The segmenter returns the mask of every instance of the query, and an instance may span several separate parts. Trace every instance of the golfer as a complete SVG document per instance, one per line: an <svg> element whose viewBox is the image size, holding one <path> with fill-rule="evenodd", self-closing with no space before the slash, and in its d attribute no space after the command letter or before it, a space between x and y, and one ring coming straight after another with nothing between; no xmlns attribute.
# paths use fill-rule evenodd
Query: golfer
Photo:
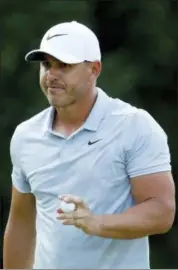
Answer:
<svg viewBox="0 0 178 270"><path fill-rule="evenodd" d="M13 269L31 268L38 269L150 269L149 243L148 239L150 235L166 233L172 226L175 214L175 188L171 173L170 154L167 136L158 123L144 110L135 107L119 99L110 97L106 93L108 89L102 89L98 87L97 80L101 72L101 56L100 47L97 37L88 27L74 21L59 24L54 26L47 31L42 40L39 48L28 53L25 58L27 62L38 62L40 66L40 87L49 103L48 108L17 126L11 139L10 150L13 168L12 173L12 197L10 211L4 237L4 269ZM62 211L60 207L60 200L75 204L75 211L67 213Z"/></svg>

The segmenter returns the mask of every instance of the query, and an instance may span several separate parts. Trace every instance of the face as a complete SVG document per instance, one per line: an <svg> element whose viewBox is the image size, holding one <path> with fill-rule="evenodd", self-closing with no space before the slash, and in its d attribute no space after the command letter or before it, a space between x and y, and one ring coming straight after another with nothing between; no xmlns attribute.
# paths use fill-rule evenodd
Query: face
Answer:
<svg viewBox="0 0 178 270"><path fill-rule="evenodd" d="M40 84L41 88L48 100L51 105L57 108L64 108L76 103L81 100L92 91L94 85L96 81L96 79L99 74L100 64L96 62L92 63L86 62L78 64L67 64L60 61L48 55L45 55L45 59L40 65Z"/></svg>

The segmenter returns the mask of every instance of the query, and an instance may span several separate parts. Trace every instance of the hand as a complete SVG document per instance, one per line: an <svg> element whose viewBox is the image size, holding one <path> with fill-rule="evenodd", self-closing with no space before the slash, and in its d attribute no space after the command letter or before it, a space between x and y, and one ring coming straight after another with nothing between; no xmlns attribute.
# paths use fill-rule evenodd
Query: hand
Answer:
<svg viewBox="0 0 178 270"><path fill-rule="evenodd" d="M83 230L86 234L92 235L96 235L99 233L100 229L100 224L98 220L97 221L97 217L92 214L89 208L85 203L85 202L78 197L70 194L68 194L60 197L59 199L64 201L67 203L73 203L77 206L76 207L75 211L68 213L63 213L60 208L56 212L60 215L56 218L60 220L62 224L67 225L72 225L78 228Z"/></svg>

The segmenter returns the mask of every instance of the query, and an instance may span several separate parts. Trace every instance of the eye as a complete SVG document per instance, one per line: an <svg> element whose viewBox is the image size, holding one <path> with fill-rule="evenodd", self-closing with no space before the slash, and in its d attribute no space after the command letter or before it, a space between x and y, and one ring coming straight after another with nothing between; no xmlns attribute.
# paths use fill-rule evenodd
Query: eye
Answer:
<svg viewBox="0 0 178 270"><path fill-rule="evenodd" d="M44 61L43 60L42 65L45 69L49 69L50 67L50 63L48 61Z"/></svg>
<svg viewBox="0 0 178 270"><path fill-rule="evenodd" d="M60 68L65 69L69 67L69 64L61 62L60 61L59 66Z"/></svg>

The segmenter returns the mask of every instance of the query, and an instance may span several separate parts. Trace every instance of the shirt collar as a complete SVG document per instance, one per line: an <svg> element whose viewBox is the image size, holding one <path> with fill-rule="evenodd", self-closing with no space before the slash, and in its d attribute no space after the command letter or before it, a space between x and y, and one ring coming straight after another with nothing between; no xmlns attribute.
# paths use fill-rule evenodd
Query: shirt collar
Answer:
<svg viewBox="0 0 178 270"><path fill-rule="evenodd" d="M107 109L109 102L111 99L102 89L98 88L97 89L98 93L97 98L93 107L89 115L84 124L84 128L91 131L96 131L98 128L101 122L104 117L107 110Z"/></svg>
<svg viewBox="0 0 178 270"><path fill-rule="evenodd" d="M97 97L95 103L92 108L88 117L85 121L84 125L83 126L84 129L92 131L96 131L105 115L109 102L111 99L103 90L97 87L97 91L98 91ZM44 134L45 136L46 132L52 132L52 125L54 117L55 112L55 108L51 106L48 110L46 119L44 123Z"/></svg>
<svg viewBox="0 0 178 270"><path fill-rule="evenodd" d="M54 117L55 112L55 108L52 106L50 107L49 108L47 112L47 115L45 120L44 123L43 135L46 135L47 132L51 132L52 130L52 125Z"/></svg>

